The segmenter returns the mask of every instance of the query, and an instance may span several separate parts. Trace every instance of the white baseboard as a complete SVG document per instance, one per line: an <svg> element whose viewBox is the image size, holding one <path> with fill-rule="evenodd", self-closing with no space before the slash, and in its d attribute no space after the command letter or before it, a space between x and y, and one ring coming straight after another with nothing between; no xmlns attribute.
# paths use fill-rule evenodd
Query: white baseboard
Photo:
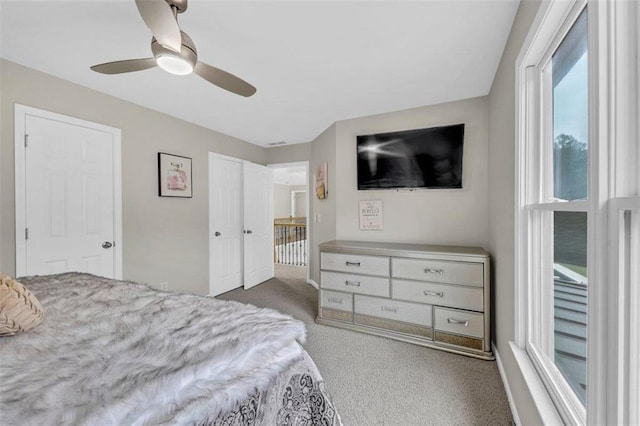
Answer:
<svg viewBox="0 0 640 426"><path fill-rule="evenodd" d="M311 285L317 289L319 289L319 285L313 280L309 278L306 282Z"/></svg>
<svg viewBox="0 0 640 426"><path fill-rule="evenodd" d="M518 413L515 403L504 369L499 353L494 343L495 342L491 342L492 349L495 356L500 376L502 380L505 390L514 421L516 425L522 425Z"/></svg>

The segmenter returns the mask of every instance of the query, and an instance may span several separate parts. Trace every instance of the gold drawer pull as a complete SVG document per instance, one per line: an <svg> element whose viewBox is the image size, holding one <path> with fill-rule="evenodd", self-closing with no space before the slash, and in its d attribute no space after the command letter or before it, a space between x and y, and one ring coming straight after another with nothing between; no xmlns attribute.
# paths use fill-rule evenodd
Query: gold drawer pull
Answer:
<svg viewBox="0 0 640 426"><path fill-rule="evenodd" d="M345 280L345 285L350 286L360 287L360 282L352 281Z"/></svg>
<svg viewBox="0 0 640 426"><path fill-rule="evenodd" d="M448 323L455 324L460 324L466 326L464 327L468 326L469 322L468 320L459 320L452 318L448 318L447 321Z"/></svg>
<svg viewBox="0 0 640 426"><path fill-rule="evenodd" d="M398 313L398 307L396 307L382 306L381 309L382 311L386 311L391 312Z"/></svg>
<svg viewBox="0 0 640 426"><path fill-rule="evenodd" d="M444 274L444 270L442 269L438 269L426 268L424 271L429 274L435 274L442 275Z"/></svg>
<svg viewBox="0 0 640 426"><path fill-rule="evenodd" d="M355 266L360 267L361 263L359 262L352 262L346 261L346 266Z"/></svg>
<svg viewBox="0 0 640 426"><path fill-rule="evenodd" d="M437 292L425 290L424 293L425 296L435 296L443 298L444 294L443 292Z"/></svg>
<svg viewBox="0 0 640 426"><path fill-rule="evenodd" d="M329 297L328 300L331 303L343 304L343 299L331 297Z"/></svg>

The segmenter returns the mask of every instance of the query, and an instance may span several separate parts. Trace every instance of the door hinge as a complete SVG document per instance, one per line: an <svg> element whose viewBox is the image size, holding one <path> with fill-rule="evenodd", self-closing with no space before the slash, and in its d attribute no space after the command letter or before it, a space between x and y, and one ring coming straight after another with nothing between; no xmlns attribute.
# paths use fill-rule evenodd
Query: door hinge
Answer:
<svg viewBox="0 0 640 426"><path fill-rule="evenodd" d="M25 228L25 240L28 240L29 238L29 229L27 228Z"/></svg>
<svg viewBox="0 0 640 426"><path fill-rule="evenodd" d="M27 134L25 134L24 137L24 143L25 149L28 145L28 139L29 135Z"/></svg>

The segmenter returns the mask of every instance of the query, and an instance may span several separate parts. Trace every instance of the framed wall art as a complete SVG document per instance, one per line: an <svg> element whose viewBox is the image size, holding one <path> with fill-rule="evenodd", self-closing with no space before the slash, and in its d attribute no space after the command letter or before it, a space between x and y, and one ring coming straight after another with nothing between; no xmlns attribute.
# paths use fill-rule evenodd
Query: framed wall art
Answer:
<svg viewBox="0 0 640 426"><path fill-rule="evenodd" d="M328 175L327 177L328 170L328 166L327 162L323 162L317 166L315 176L315 185L316 195L318 199L326 199L328 194Z"/></svg>
<svg viewBox="0 0 640 426"><path fill-rule="evenodd" d="M191 158L159 152L158 155L158 172L159 196L164 197L175 197L192 198L192 160Z"/></svg>
<svg viewBox="0 0 640 426"><path fill-rule="evenodd" d="M383 230L383 215L382 200L359 200L359 218L360 230Z"/></svg>

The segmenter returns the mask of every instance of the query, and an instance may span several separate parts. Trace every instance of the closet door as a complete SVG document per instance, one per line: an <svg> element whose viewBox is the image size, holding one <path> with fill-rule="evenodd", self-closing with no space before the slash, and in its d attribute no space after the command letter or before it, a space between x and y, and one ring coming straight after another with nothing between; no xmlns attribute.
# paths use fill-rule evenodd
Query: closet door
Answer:
<svg viewBox="0 0 640 426"><path fill-rule="evenodd" d="M209 191L209 209L210 223L209 228L210 254L209 258L210 272L209 294L215 296L242 286L243 282L243 240L242 185L242 171L243 165L241 161L210 156Z"/></svg>
<svg viewBox="0 0 640 426"><path fill-rule="evenodd" d="M244 212L244 288L248 289L273 277L274 273L273 252L274 243L273 238L273 169L263 166L248 162L244 162L243 172L244 178L243 182Z"/></svg>

